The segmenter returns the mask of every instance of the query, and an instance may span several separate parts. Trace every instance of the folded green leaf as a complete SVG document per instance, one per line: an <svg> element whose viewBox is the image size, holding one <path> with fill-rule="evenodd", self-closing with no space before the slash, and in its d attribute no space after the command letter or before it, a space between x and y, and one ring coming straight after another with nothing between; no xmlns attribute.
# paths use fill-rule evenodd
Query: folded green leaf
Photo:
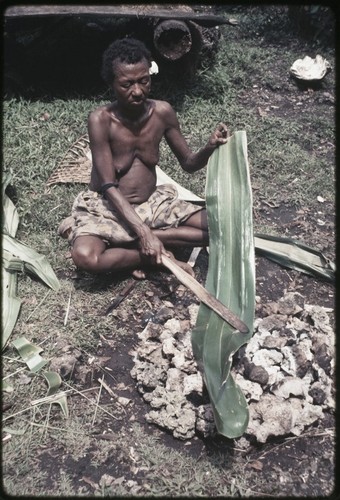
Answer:
<svg viewBox="0 0 340 500"><path fill-rule="evenodd" d="M46 257L46 256L40 254L25 244L12 237L9 234L3 233L3 246L4 250L5 264L10 267L10 261L13 260L13 264L14 266L18 265L17 259L24 262L24 268L37 276L55 291L58 291L60 287L60 283Z"/></svg>
<svg viewBox="0 0 340 500"><path fill-rule="evenodd" d="M7 382L8 381L3 379L1 383L2 392L3 391L8 393L12 393L14 390L13 386L12 386Z"/></svg>
<svg viewBox="0 0 340 500"><path fill-rule="evenodd" d="M69 416L69 413L67 401L67 396L64 391L53 395L38 399L31 402L31 405L34 406L42 404L52 404L56 403L59 404L66 418L70 417Z"/></svg>
<svg viewBox="0 0 340 500"><path fill-rule="evenodd" d="M5 347L16 323L20 311L21 301L17 296L17 272L27 271L37 276L49 286L56 291L60 289L60 284L51 266L45 257L23 243L14 238L17 230L19 220L17 211L15 206L5 192L11 178L8 174L4 176L2 184L3 205L2 218L2 314L3 325L1 345L2 349Z"/></svg>
<svg viewBox="0 0 340 500"><path fill-rule="evenodd" d="M2 317L2 325L1 346L2 350L6 345L16 323L20 311L21 301L17 296L17 272L7 270L2 267L2 291L1 295Z"/></svg>
<svg viewBox="0 0 340 500"><path fill-rule="evenodd" d="M2 228L3 232L9 233L13 238L17 231L18 226L19 222L19 218L17 210L11 199L7 196L5 192L6 188L10 181L11 177L7 174L3 180L2 187L3 207Z"/></svg>
<svg viewBox="0 0 340 500"><path fill-rule="evenodd" d="M17 274L7 267L4 262L6 259L3 248L2 277L2 295L1 299L2 303L2 323L1 350L5 347L8 341L8 339L16 323L19 313L21 305L21 301L17 296ZM16 207L5 192L8 185L12 177L8 173L3 175L2 184L2 196L3 200L2 215L2 231L7 233L14 237L18 228L19 218Z"/></svg>
<svg viewBox="0 0 340 500"><path fill-rule="evenodd" d="M42 367L46 365L48 361L44 360L39 354L42 350L26 340L23 336L19 338L14 340L13 343L14 346L18 351L24 362L25 361L30 371L37 373Z"/></svg>
<svg viewBox="0 0 340 500"><path fill-rule="evenodd" d="M2 186L2 197L4 197L6 189L10 182L12 178L12 175L8 172L4 172L3 175L1 182Z"/></svg>
<svg viewBox="0 0 340 500"><path fill-rule="evenodd" d="M249 418L248 407L243 393L235 383L230 372L233 354L252 337L255 306L255 271L254 242L252 224L252 201L247 154L246 132L240 130L232 136L226 145L219 147L210 158L208 165L206 188L206 196L210 241L210 255L206 286L207 290L217 298L245 322L249 329L249 333L245 335L235 330L215 313L201 303L196 324L192 334L192 341L194 354L203 373L213 410L217 429L219 433L230 438L238 437L245 431Z"/></svg>
<svg viewBox="0 0 340 500"><path fill-rule="evenodd" d="M64 415L67 419L69 416L69 411L67 401L67 396L65 395L61 396L57 397L56 395L55 397L57 398L52 402L59 404L63 413L64 413Z"/></svg>
<svg viewBox="0 0 340 500"><path fill-rule="evenodd" d="M324 279L331 282L335 281L335 264L324 256L321 252L295 240L283 237L269 235L255 234L255 245L256 253L276 262L281 265L304 273Z"/></svg>
<svg viewBox="0 0 340 500"><path fill-rule="evenodd" d="M45 371L47 372L42 373L48 384L48 389L47 396L51 396L55 394L59 389L62 383L62 380L60 376L57 372Z"/></svg>

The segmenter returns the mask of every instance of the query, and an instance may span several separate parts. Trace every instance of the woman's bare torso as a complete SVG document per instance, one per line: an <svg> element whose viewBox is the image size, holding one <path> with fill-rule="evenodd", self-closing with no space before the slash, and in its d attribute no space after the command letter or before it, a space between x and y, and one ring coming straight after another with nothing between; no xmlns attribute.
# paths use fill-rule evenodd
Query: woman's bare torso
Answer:
<svg viewBox="0 0 340 500"><path fill-rule="evenodd" d="M112 157L109 165L105 165L104 169L109 169L113 179L119 181L119 189L130 203L141 203L147 200L156 188L156 176L155 167L159 159L159 145L165 130L165 120L162 114L162 104L158 101L148 100L148 105L145 113L136 120L130 121L120 116L114 103L97 109L109 130L108 138ZM101 188L102 182L94 159L90 185L90 189L97 191Z"/></svg>

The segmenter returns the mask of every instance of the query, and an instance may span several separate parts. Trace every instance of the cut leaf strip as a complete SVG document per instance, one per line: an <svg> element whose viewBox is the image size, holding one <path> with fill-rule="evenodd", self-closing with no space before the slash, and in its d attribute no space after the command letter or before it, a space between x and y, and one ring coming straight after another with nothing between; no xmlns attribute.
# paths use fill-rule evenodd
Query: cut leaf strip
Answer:
<svg viewBox="0 0 340 500"><path fill-rule="evenodd" d="M29 342L23 337L21 337L13 341L13 345L18 351L20 355L27 365L30 370L35 373L39 371L42 367L46 365L48 361L44 360L39 353L43 350L35 346Z"/></svg>
<svg viewBox="0 0 340 500"><path fill-rule="evenodd" d="M48 384L48 389L47 396L51 396L55 394L59 389L62 383L62 380L60 376L57 372L47 371L42 374L46 380Z"/></svg>

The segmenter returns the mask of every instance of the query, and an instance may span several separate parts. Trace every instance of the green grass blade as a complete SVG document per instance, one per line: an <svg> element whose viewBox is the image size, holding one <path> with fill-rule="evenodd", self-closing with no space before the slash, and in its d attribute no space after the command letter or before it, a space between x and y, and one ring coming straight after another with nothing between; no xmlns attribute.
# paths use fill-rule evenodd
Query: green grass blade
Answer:
<svg viewBox="0 0 340 500"><path fill-rule="evenodd" d="M242 392L235 383L230 373L233 354L252 337L255 306L255 271L254 244L252 220L252 197L248 166L246 133L240 130L232 136L227 144L217 149L209 160L206 185L206 195L210 240L210 254L206 288L246 323L250 331L246 336L235 330L212 311L202 304L199 310L197 322L192 334L193 351L200 367L203 371L205 381L214 413L216 426L219 433L227 437L232 438L242 435L247 426L249 418L247 403Z"/></svg>
<svg viewBox="0 0 340 500"><path fill-rule="evenodd" d="M24 262L25 266L25 270L34 274L38 277L54 290L58 291L60 287L60 283L46 257L40 254L33 249L12 237L8 234L3 234L3 248L11 255Z"/></svg>

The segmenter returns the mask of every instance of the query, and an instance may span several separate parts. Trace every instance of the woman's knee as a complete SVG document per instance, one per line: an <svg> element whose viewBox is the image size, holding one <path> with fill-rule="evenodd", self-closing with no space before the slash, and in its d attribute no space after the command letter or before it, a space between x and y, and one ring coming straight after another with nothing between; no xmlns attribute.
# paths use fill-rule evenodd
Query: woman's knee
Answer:
<svg viewBox="0 0 340 500"><path fill-rule="evenodd" d="M97 271L99 260L99 256L105 250L105 245L91 245L86 242L82 242L77 239L74 244L71 253L72 258L75 265L81 269L91 271Z"/></svg>

